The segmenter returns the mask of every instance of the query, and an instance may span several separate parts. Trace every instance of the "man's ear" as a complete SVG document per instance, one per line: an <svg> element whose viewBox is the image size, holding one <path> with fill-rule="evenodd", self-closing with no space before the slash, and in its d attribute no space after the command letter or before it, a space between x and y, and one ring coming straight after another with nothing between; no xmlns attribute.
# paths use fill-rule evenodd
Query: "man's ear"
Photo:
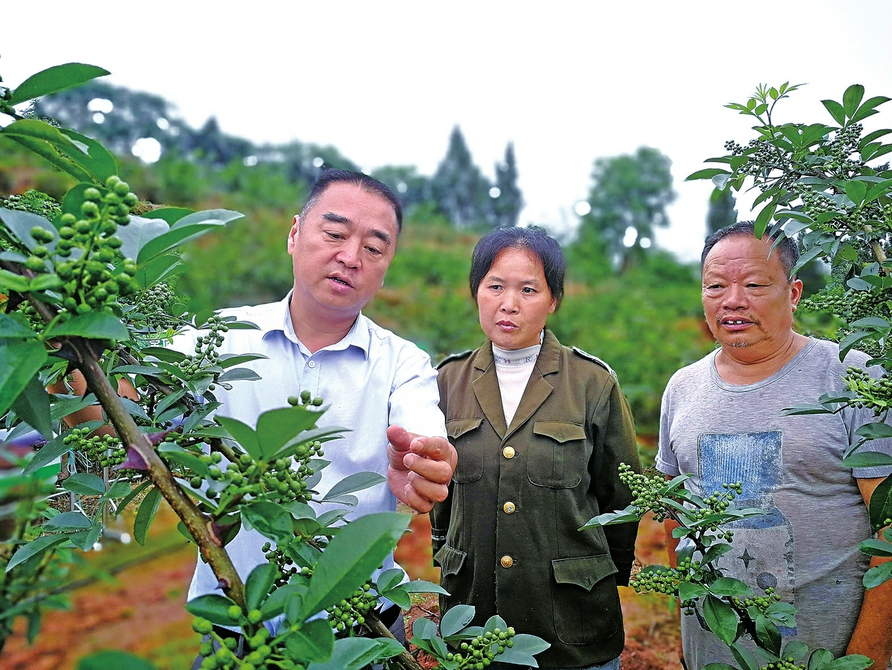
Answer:
<svg viewBox="0 0 892 670"><path fill-rule="evenodd" d="M803 289L803 285L802 281L797 278L791 282L791 303L795 311L796 306L797 308L798 303L802 296Z"/></svg>
<svg viewBox="0 0 892 670"><path fill-rule="evenodd" d="M299 216L295 215L293 219L293 223L288 235L287 242L287 250L289 254L292 254L294 250L296 238L299 232L300 225Z"/></svg>

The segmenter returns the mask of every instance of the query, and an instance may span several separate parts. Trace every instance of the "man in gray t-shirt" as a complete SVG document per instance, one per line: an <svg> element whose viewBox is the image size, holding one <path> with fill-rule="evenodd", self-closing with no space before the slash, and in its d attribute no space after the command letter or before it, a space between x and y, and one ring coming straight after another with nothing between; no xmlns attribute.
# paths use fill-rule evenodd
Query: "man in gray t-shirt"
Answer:
<svg viewBox="0 0 892 670"><path fill-rule="evenodd" d="M873 657L876 667L887 667L892 649L892 596L875 590L865 593L860 581L870 562L857 548L859 542L871 536L866 504L872 492L892 468L847 469L840 462L859 425L875 421L872 411L846 409L836 414L786 415L784 409L797 405L815 403L822 393L846 389L842 378L849 365L864 367L868 356L852 351L841 364L837 344L807 338L793 331L792 315L801 296L802 282L788 277L798 255L794 242L785 239L769 256L771 240L755 238L752 224L738 223L708 239L703 255L703 304L708 325L721 346L715 352L674 374L663 396L657 468L667 475L692 474L687 486L700 495L720 491L723 483L740 481L744 488L737 505L764 508L768 514L735 523L733 549L719 560L724 573L746 581L758 594L770 586L797 608L797 628L780 631L814 648L825 647L835 654L860 653ZM735 663L727 648L706 627L699 614L682 616L682 635L685 663L692 670L713 662ZM864 448L892 454L892 439L871 442ZM677 541L671 538L671 522L666 522L672 560Z"/></svg>

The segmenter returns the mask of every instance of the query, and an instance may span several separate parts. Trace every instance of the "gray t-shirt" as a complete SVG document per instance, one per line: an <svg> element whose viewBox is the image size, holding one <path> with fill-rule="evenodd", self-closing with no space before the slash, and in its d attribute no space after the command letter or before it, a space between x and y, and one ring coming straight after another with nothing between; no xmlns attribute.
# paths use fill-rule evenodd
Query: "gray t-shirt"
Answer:
<svg viewBox="0 0 892 670"><path fill-rule="evenodd" d="M816 403L821 394L846 389L842 379L848 366L864 367L868 357L860 352L850 352L841 364L836 343L812 339L784 368L766 380L750 385L731 385L720 379L715 366L715 352L674 374L663 395L657 468L666 475L692 474L687 488L701 495L723 490L722 483L742 482L743 494L734 502L739 507L761 507L769 513L734 523L733 549L717 562L727 575L746 581L758 596L770 586L797 608L797 628L780 630L814 648L827 648L837 656L843 654L856 623L863 595L861 580L870 560L856 549L859 542L871 536L867 512L855 478L886 477L892 467L849 469L840 462L859 425L876 421L872 411L847 409L835 414L786 415L784 409L799 405ZM685 660L691 670L698 669L711 662L735 663L726 646L709 632L698 613L681 617ZM892 440L877 440L861 448L892 454ZM871 374L879 374L880 367L867 368Z"/></svg>

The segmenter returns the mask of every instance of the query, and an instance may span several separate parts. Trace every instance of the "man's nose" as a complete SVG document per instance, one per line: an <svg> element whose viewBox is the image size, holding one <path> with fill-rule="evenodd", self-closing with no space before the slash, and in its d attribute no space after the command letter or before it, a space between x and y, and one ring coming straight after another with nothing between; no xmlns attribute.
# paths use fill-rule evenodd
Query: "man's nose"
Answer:
<svg viewBox="0 0 892 670"><path fill-rule="evenodd" d="M348 240L341 245L337 255L337 261L348 267L354 268L358 265L360 250L360 243Z"/></svg>
<svg viewBox="0 0 892 670"><path fill-rule="evenodd" d="M735 309L743 307L746 305L746 296L744 288L736 283L732 283L725 289L723 297L723 306L729 309Z"/></svg>

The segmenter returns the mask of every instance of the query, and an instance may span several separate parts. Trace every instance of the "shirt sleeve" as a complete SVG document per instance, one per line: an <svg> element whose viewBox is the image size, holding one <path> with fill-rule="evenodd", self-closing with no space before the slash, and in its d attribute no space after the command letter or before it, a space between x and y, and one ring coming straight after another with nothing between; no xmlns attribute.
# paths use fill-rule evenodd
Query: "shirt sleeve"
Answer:
<svg viewBox="0 0 892 670"><path fill-rule="evenodd" d="M672 379L669 383L664 391L661 402L658 449L658 451L655 461L655 465L656 469L666 475L674 477L680 474L676 456L671 447L670 431L671 421L671 410L670 399Z"/></svg>
<svg viewBox="0 0 892 670"><path fill-rule="evenodd" d="M400 359L390 395L389 404L389 425L397 425L405 428L408 432L426 436L446 437L445 420L439 406L439 393L437 385L437 374L431 364L429 356L414 345L409 345Z"/></svg>

